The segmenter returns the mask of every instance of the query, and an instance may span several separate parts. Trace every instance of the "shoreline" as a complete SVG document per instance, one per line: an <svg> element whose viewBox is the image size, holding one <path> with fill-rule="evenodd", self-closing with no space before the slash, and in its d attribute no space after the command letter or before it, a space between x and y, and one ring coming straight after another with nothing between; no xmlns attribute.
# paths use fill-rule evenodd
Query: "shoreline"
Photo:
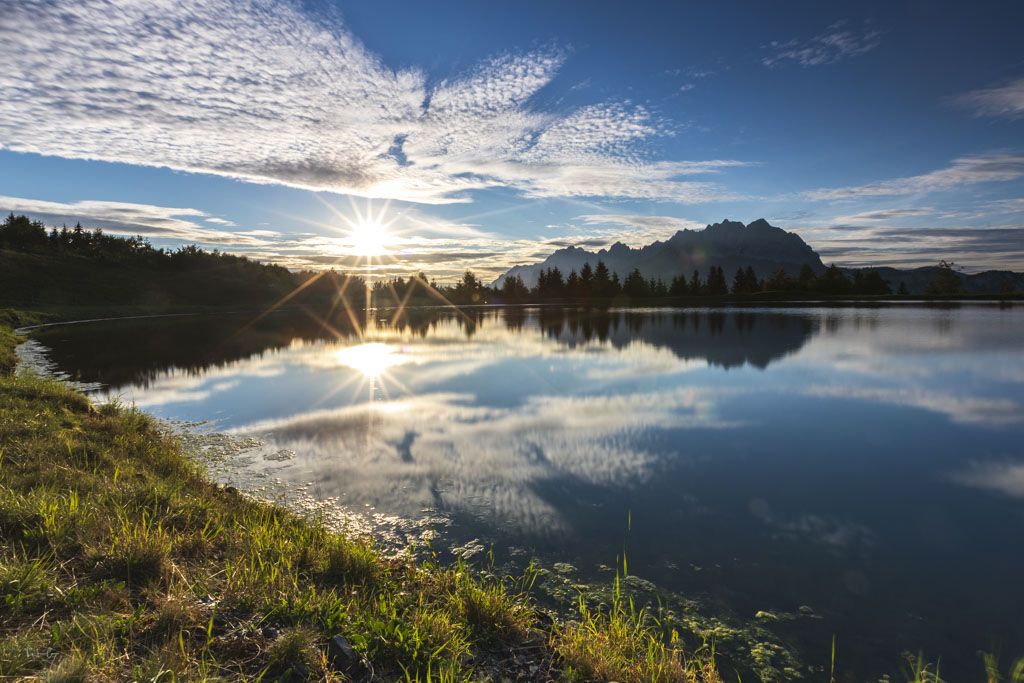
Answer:
<svg viewBox="0 0 1024 683"><path fill-rule="evenodd" d="M151 670L201 678L217 675L243 679L271 676L300 680L395 680L412 676L413 680L591 680L719 682L712 653L686 646L677 635L660 633L655 615L632 612L622 600L609 607L585 606L581 620L559 621L538 607L530 592L537 575L505 576L458 561L448 567L433 559L385 558L371 544L327 529L282 508L212 483L173 436L162 434L148 414L114 404L98 406L57 380L10 372L0 377L1 420L0 525L9 549L0 556L5 596L14 609L0 621L0 676L42 675L80 681L88 675L119 678Z"/></svg>
<svg viewBox="0 0 1024 683"><path fill-rule="evenodd" d="M289 517L305 533L323 533L322 538L342 538L346 544L371 550L376 562L383 562L399 573L426 573L448 584L454 583L457 591L475 589L506 596L506 608L531 618L530 625L520 632L520 639L494 638L494 626L462 625L474 631L485 629L478 642L467 641L468 653L457 667L471 679L457 676L453 680L478 680L480 675L506 677L510 680L614 680L627 681L656 680L716 683L720 680L715 661L729 661L724 645L739 634L728 621L714 623L707 633L718 631L721 641L717 644L712 636L710 651L689 633L679 636L668 617L652 612L632 613L632 598L649 589L647 605L662 601L663 594L653 585L638 591L646 582L638 577L617 572L614 587L605 586L579 592L580 608L573 613L545 611L538 602L538 578L546 571L530 565L526 573L511 572L489 565L483 568L471 566L460 558L457 562L445 564L435 553L424 559L386 557L370 544L349 535L328 529L292 508L282 508L281 504L235 491L234 487L214 484L207 472L198 487L208 488L238 504L251 505ZM89 406L87 414L98 413L113 420L137 421L154 444L168 444L194 466L203 462L182 448L180 437L159 433L155 418L120 406L94 406L78 392L57 381L36 378L37 390L42 386L45 396L32 403L34 410L46 412L48 399L58 398L63 392L75 396ZM268 639L261 628L247 633L260 648L270 648L286 629L312 628L303 635L307 642L306 654L312 659L330 657L332 635L318 630L322 625L314 619L287 625L271 625L276 638ZM777 660L761 672L760 680L792 680L798 670L786 667ZM640 658L648 659L651 650L661 652L662 666L670 666L671 672L634 671L632 667L641 666ZM759 644L740 635L752 657L776 657L769 639L762 643L769 648L756 649ZM9 392L13 390L12 378L0 376L0 398L6 410ZM502 658L501 652L521 651L524 647L531 653L530 657L510 664ZM563 582L566 595L581 587L575 577L567 574L554 577ZM600 673L607 664L600 661L608 655L614 662L615 669L604 678ZM794 662L804 676L821 674L821 667L805 667ZM7 444L6 426L0 419L0 453ZM382 665L367 654L365 669L379 671ZM615 650L609 639L615 639L630 649L629 655ZM213 595L217 605L223 601L208 591L204 596L190 596L204 606L203 598ZM5 472L0 481L0 493L9 487ZM0 505L0 531L7 532L2 523L5 510ZM319 575L311 575L309 583L318 588ZM217 610L199 609L212 620ZM357 583L352 592L367 589L365 585ZM542 667L547 677L534 678L540 672ZM0 663L3 659L3 644L0 640ZM461 613L463 621L469 618L469 612ZM742 667L744 678L751 668ZM445 606L455 599L449 594ZM214 580L207 574L202 582ZM60 386L46 389L48 383ZM175 564L172 551L169 562ZM9 559L0 555L0 563ZM391 563L403 567L397 571ZM324 677L333 674L324 669ZM5 673L0 665L0 676Z"/></svg>

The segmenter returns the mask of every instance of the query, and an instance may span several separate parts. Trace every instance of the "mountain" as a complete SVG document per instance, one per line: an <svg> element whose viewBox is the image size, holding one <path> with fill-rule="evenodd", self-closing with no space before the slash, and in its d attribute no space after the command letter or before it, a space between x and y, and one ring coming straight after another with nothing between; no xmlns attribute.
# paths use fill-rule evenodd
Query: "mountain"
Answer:
<svg viewBox="0 0 1024 683"><path fill-rule="evenodd" d="M723 267L728 279L740 267L752 266L759 277L768 277L780 267L794 277L806 263L819 273L825 269L819 255L796 234L771 225L763 218L746 225L740 222L726 220L708 226L702 230L681 230L665 241L657 241L641 248L631 248L621 243L615 243L611 247L594 252L577 247L560 248L538 264L515 266L495 281L494 286L500 286L506 276L519 275L528 286L534 286L541 270L557 267L566 276L572 269L578 272L587 261L594 267L600 259L622 279L636 268L647 278L659 278L668 283L676 274L685 273L688 277L697 269L705 279L711 265Z"/></svg>
<svg viewBox="0 0 1024 683"><path fill-rule="evenodd" d="M557 267L565 277L573 270L578 272L588 261L593 268L600 259L622 279L636 268L647 278L660 278L667 284L680 272L688 277L697 269L704 280L711 265L722 267L729 282L738 268L752 266L759 278L768 277L781 267L791 276L796 276L804 264L809 265L820 274L825 268L818 254L796 234L771 225L762 218L748 224L727 220L709 225L702 230L681 230L665 241L658 241L640 248L631 248L619 242L595 252L576 247L560 248L538 264L515 266L494 281L494 286L500 287L506 276L519 275L528 286L533 287L541 270ZM1024 291L1024 273L990 270L973 274L957 273L963 293L971 294L994 294ZM876 270L890 285L894 294L903 284L911 295L922 294L940 270L935 265L910 269L883 267L871 269L843 268L848 276L859 270Z"/></svg>
<svg viewBox="0 0 1024 683"><path fill-rule="evenodd" d="M1008 292L1024 292L1024 273L1009 271L990 270L971 274L957 273L962 291L968 294L998 294ZM898 269L890 267L879 267L874 269L890 284L893 292L897 292L902 283L910 294L922 294L941 270L936 266L927 266L910 269ZM864 269L842 269L849 274Z"/></svg>

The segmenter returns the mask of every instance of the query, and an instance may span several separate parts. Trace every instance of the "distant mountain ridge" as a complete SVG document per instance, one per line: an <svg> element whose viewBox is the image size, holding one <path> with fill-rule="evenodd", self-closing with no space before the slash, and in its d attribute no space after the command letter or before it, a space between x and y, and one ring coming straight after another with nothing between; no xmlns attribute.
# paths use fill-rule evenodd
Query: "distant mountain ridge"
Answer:
<svg viewBox="0 0 1024 683"><path fill-rule="evenodd" d="M781 267L789 276L796 276L805 264L819 274L826 269L818 254L797 234L771 225L763 217L745 226L742 222L727 220L709 225L701 230L680 230L668 239L637 248L631 248L619 242L596 252L573 246L556 250L540 263L515 266L494 281L493 286L500 287L506 277L519 275L527 286L534 287L540 271L557 267L565 277L573 270L579 272L586 262L595 267L599 260L622 279L636 268L647 278L659 278L668 284L675 275L684 274L689 277L696 269L705 280L711 266L722 267L729 281L738 268L751 266L759 278L767 278ZM1006 291L1024 291L1024 273L991 270L972 274L957 273L965 293L1000 293ZM939 271L935 266L905 269L882 266L877 268L842 268L848 274L861 270L876 270L890 285L894 294L903 284L910 294L921 294Z"/></svg>
<svg viewBox="0 0 1024 683"><path fill-rule="evenodd" d="M513 267L494 282L499 287L507 276L519 275L528 286L533 287L541 270L557 267L565 276L574 269L578 272L587 261L594 267L599 259L622 279L636 268L647 278L659 278L667 282L680 273L691 274L696 269L705 279L711 266L721 266L730 278L737 268L751 266L760 278L768 277L781 267L791 276L796 276L805 264L820 273L825 267L817 253L796 234L771 225L764 219L755 220L748 225L727 219L700 230L680 230L667 240L655 242L640 248L631 248L620 242L595 252L572 246L557 250L540 263Z"/></svg>

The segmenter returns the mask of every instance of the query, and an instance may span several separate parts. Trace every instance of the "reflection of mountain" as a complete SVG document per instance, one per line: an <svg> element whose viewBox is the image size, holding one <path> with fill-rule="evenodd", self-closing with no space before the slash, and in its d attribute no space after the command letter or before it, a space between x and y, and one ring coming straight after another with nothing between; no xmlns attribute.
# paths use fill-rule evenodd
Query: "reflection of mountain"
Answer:
<svg viewBox="0 0 1024 683"><path fill-rule="evenodd" d="M730 368L749 364L763 369L771 362L800 349L819 329L817 319L798 315L736 311L667 311L645 312L627 311L606 313L541 309L540 324L547 335L571 346L597 339L622 349L636 340L669 350L681 359L706 359L709 364Z"/></svg>
<svg viewBox="0 0 1024 683"><path fill-rule="evenodd" d="M405 310L399 317L380 317L372 323L370 333L432 339L441 328L457 326L468 339L484 329L501 329L513 334L531 335L538 327L546 338L571 348L596 340L621 350L637 340L664 349L683 359L706 359L712 365L735 368L746 363L761 368L804 345L818 331L817 319L798 315L740 311L723 312L673 311L601 311L541 307L537 309L433 309ZM46 328L33 335L50 350L50 356L60 369L85 382L98 382L111 386L146 385L169 369L195 374L260 354L281 350L296 342L338 341L356 342L364 333L343 316L326 323L305 313L280 313L253 320L251 316L237 315L175 317L103 322Z"/></svg>

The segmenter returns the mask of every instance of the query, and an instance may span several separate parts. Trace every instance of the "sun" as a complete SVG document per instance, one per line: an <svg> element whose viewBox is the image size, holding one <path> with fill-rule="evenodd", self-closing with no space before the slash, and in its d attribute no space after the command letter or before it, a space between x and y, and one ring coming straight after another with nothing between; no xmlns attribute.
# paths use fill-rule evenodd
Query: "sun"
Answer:
<svg viewBox="0 0 1024 683"><path fill-rule="evenodd" d="M409 357L400 349L388 344L373 342L369 342L343 348L335 353L335 358L339 364L360 372L365 378L372 379L377 378L387 373L390 368L409 362Z"/></svg>
<svg viewBox="0 0 1024 683"><path fill-rule="evenodd" d="M354 255L367 257L384 255L389 252L389 248L393 242L393 238L387 226L377 221L365 220L350 223L350 230L347 236L347 240Z"/></svg>

